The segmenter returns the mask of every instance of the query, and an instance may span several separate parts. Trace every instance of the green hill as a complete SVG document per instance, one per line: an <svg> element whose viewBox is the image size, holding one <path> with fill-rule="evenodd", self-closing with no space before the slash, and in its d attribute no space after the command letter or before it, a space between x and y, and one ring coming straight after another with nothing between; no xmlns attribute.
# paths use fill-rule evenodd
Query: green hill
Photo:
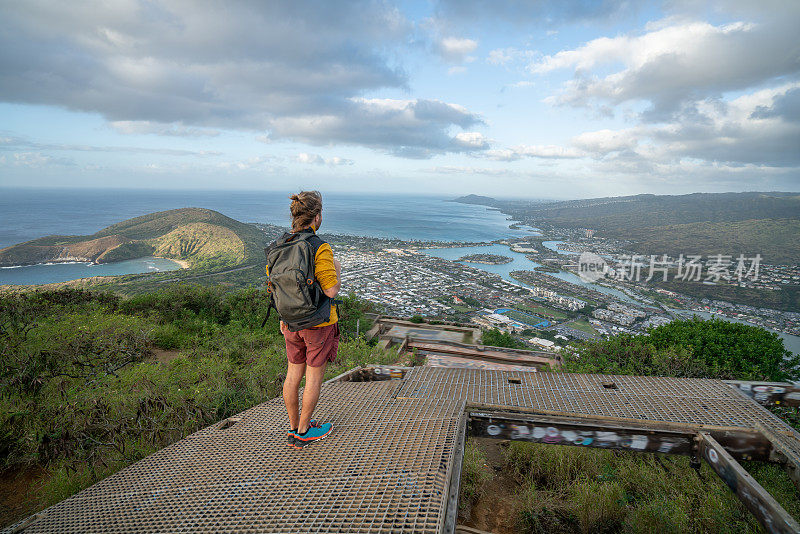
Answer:
<svg viewBox="0 0 800 534"><path fill-rule="evenodd" d="M197 208L183 208L147 214L117 223L88 236L68 236L52 235L0 249L0 266L22 265L53 261L88 261L104 263L154 255L188 262L192 267L221 268L254 262L262 253L266 235L252 225L243 223L212 210Z"/></svg>
<svg viewBox="0 0 800 534"><path fill-rule="evenodd" d="M458 202L477 203L495 207L521 221L538 227L583 228L595 229L598 236L634 241L642 252L657 254L699 253L704 255L715 254L761 253L766 263L779 264L800 264L800 242L797 237L800 224L800 194L781 192L745 192L741 193L699 193L684 195L643 195L601 198L543 203L528 201L506 201L474 196L462 197Z"/></svg>

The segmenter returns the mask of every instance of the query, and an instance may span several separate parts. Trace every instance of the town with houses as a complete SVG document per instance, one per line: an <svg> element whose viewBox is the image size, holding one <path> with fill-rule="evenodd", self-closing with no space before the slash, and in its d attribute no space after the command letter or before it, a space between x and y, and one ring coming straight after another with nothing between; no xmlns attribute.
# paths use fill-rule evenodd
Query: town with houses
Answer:
<svg viewBox="0 0 800 534"><path fill-rule="evenodd" d="M612 271L630 261L631 251L625 249L626 243L609 240L597 241L588 229L578 235L566 233L556 247L544 245L541 237L502 240L491 243L453 243L410 241L340 235L325 237L331 242L342 265L343 293L353 293L374 303L384 313L397 316L453 320L506 331L537 349L556 350L571 340L582 340L623 333L642 333L680 317L690 317L693 312L725 316L793 335L800 335L800 313L732 303L724 300L692 297L658 287L648 287L644 283L649 265L643 264L640 282L629 276L607 276L591 284L574 283L564 278L574 277L577 283L577 254L587 249L587 242L591 240L591 250L607 259ZM479 257L472 263L465 257L452 261L426 253L429 248L453 248L494 244L507 245L510 254L522 254L532 262L530 270L512 271L509 279L483 269L482 264L503 262ZM793 266L776 266L760 263L757 280L743 279L742 284L779 291L782 285L800 283L800 268ZM670 260L669 269L676 269L676 260Z"/></svg>

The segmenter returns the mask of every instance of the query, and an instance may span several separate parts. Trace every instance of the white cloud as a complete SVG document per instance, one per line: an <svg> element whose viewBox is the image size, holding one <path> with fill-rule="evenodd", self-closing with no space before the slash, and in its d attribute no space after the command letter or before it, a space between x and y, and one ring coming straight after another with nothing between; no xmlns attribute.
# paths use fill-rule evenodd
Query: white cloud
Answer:
<svg viewBox="0 0 800 534"><path fill-rule="evenodd" d="M528 176L528 173L521 172L508 169L483 168L464 166L438 166L421 170L424 172L443 174L474 174L492 176Z"/></svg>
<svg viewBox="0 0 800 534"><path fill-rule="evenodd" d="M59 143L43 143L20 137L5 137L0 140L0 150L35 149L33 150L57 151L98 152L117 153L150 154L176 156L219 156L222 152L203 150L193 150L162 148L127 146L102 146Z"/></svg>
<svg viewBox="0 0 800 534"><path fill-rule="evenodd" d="M256 156L236 162L223 162L220 166L223 168L233 167L239 170L245 170L263 167L265 165L270 165L274 158L267 156Z"/></svg>
<svg viewBox="0 0 800 534"><path fill-rule="evenodd" d="M491 64L498 65L504 65L509 62L513 60L513 55L508 51L514 49L495 49L490 51L487 57L487 62Z"/></svg>
<svg viewBox="0 0 800 534"><path fill-rule="evenodd" d="M794 119L792 106L786 117L777 111L786 109L775 104L785 102L787 97L800 89L800 81L769 89L764 89L743 95L729 102L705 101L699 102L686 113L678 114L672 122L655 125L644 124L620 130L607 129L580 134L572 139L572 144L590 154L595 158L636 172L644 172L661 165L686 165L689 159L700 165L714 164L716 168L755 165L767 167L796 167L800 165L800 123Z"/></svg>
<svg viewBox="0 0 800 534"><path fill-rule="evenodd" d="M525 158L560 159L571 159L585 157L586 153L576 148L553 145L520 145L505 149L496 149L488 150L483 154L489 159L500 161L513 161Z"/></svg>
<svg viewBox="0 0 800 534"><path fill-rule="evenodd" d="M310 115L277 119L271 123L271 132L278 136L317 145L328 145L333 137L340 143L361 145L382 150L395 155L412 158L428 158L435 154L453 151L457 152L477 149L473 146L467 146L456 136L451 136L447 131L453 124L463 129L483 122L481 118L461 106L436 100L367 99L358 97L350 100L350 105L345 113L336 115Z"/></svg>
<svg viewBox="0 0 800 534"><path fill-rule="evenodd" d="M583 133L573 138L572 144L581 149L596 155L604 155L616 151L635 148L638 142L638 135L641 129L634 128L623 130L611 130L607 129Z"/></svg>
<svg viewBox="0 0 800 534"><path fill-rule="evenodd" d="M434 100L418 100L414 121L398 122L394 113L375 113L376 106L358 98L380 88L408 89L408 76L397 60L408 45L414 27L397 8L380 0L358 0L351 2L229 2L199 6L187 1L156 3L140 0L111 4L97 0L75 4L34 0L0 4L3 30L0 34L0 101L58 106L103 115L118 132L189 136L213 135L218 128L267 132L270 139L304 137L320 144L362 144L399 154L442 153L454 148L448 132L454 124L440 114L426 115L421 111ZM461 60L478 46L475 40L451 37L441 41L441 50L448 58ZM473 115L466 112L450 115L460 122ZM326 127L313 133L308 125L318 123ZM370 140L376 132L381 141Z"/></svg>
<svg viewBox="0 0 800 534"><path fill-rule="evenodd" d="M221 131L213 129L189 127L179 123L175 124L167 124L150 121L110 121L109 126L119 133L126 134L153 134L165 136L186 137L215 137L219 135Z"/></svg>
<svg viewBox="0 0 800 534"><path fill-rule="evenodd" d="M486 59L487 63L495 65L507 65L513 62L520 61L531 61L538 54L532 50L522 50L512 47L508 47L506 48L500 48L491 50Z"/></svg>
<svg viewBox="0 0 800 534"><path fill-rule="evenodd" d="M478 46L478 42L472 39L464 38L447 37L441 39L438 44L438 50L441 56L447 61L455 63L462 62L466 56L476 50Z"/></svg>
<svg viewBox="0 0 800 534"><path fill-rule="evenodd" d="M526 80L522 80L509 85L506 87L515 88L522 88L531 87L535 86L535 82L530 81Z"/></svg>
<svg viewBox="0 0 800 534"><path fill-rule="evenodd" d="M336 166L343 165L353 165L355 161L336 156L328 158L325 158L317 154L305 153L299 153L295 159L298 163L320 165Z"/></svg>
<svg viewBox="0 0 800 534"><path fill-rule="evenodd" d="M677 111L688 102L729 91L740 90L783 76L800 73L800 57L796 52L796 28L776 19L762 23L740 22L715 26L706 22L675 22L671 19L663 24L655 25L641 35L632 34L595 39L573 50L564 50L531 63L529 67L533 74L544 74L559 69L574 69L575 76L558 95L548 100L552 103L585 106L597 101L615 104L635 100L650 101L653 105L649 118L662 119ZM613 68L620 63L623 68L604 75L592 74L603 68Z"/></svg>
<svg viewBox="0 0 800 534"><path fill-rule="evenodd" d="M488 148L490 144L489 140L482 134L478 132L462 132L455 135L455 143L468 149L479 150Z"/></svg>
<svg viewBox="0 0 800 534"><path fill-rule="evenodd" d="M4 165L8 165L16 167L39 168L54 166L76 166L75 161L69 158L57 157L39 152L16 152L9 155L8 157L4 156L0 157L0 164Z"/></svg>

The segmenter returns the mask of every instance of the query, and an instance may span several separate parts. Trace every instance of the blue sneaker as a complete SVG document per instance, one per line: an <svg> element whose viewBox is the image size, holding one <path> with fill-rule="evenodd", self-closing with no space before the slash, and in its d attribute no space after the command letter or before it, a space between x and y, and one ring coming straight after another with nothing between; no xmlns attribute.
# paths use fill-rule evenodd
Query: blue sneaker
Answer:
<svg viewBox="0 0 800 534"><path fill-rule="evenodd" d="M330 434L332 430L332 423L327 423L321 424L314 422L309 427L306 432L302 434L298 433L294 433L295 441L294 447L301 448L313 441L321 440Z"/></svg>
<svg viewBox="0 0 800 534"><path fill-rule="evenodd" d="M291 447L298 448L302 448L296 446L296 439L297 429L291 429L287 431L287 445ZM318 425L315 419L310 421L310 427L314 427Z"/></svg>

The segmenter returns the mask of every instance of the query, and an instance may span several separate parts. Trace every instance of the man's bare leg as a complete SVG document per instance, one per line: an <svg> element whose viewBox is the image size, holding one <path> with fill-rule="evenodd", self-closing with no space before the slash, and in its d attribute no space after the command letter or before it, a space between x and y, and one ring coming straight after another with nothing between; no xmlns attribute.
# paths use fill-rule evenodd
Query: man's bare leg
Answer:
<svg viewBox="0 0 800 534"><path fill-rule="evenodd" d="M307 366L306 371L306 383L303 394L302 405L302 411L298 426L298 434L304 434L308 429L313 413L318 401L327 363L317 367Z"/></svg>
<svg viewBox="0 0 800 534"><path fill-rule="evenodd" d="M299 413L299 404L298 395L299 387L306 369L306 363L296 364L288 362L288 367L286 379L283 386L283 395L290 423L290 428L294 430L298 428L300 418Z"/></svg>

